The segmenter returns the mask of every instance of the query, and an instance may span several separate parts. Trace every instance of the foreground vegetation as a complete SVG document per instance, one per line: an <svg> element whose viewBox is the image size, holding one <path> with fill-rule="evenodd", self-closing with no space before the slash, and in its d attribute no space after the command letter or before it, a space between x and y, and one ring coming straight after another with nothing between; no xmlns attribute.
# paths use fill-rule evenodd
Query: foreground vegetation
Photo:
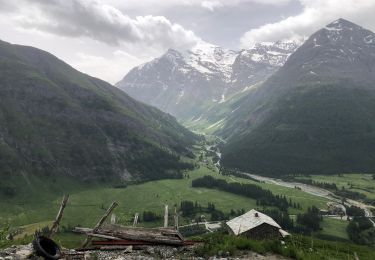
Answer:
<svg viewBox="0 0 375 260"><path fill-rule="evenodd" d="M368 247L356 245L349 243L325 241L300 235L294 235L287 239L284 245L277 240L272 240L260 241L252 240L242 237L237 237L221 233L214 233L197 238L205 242L205 244L199 248L198 253L202 256L210 256L215 255L220 256L224 256L228 255L233 256L240 255L248 251L252 251L263 254L272 253L278 254L295 259L307 259L311 260L320 259L340 260L345 259L355 259L355 255L359 257L359 259L374 259L374 254L373 249Z"/></svg>

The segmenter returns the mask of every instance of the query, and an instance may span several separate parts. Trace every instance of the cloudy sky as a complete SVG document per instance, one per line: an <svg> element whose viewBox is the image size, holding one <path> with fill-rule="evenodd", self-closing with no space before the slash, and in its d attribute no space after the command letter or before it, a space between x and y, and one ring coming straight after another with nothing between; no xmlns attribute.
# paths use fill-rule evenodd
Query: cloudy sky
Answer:
<svg viewBox="0 0 375 260"><path fill-rule="evenodd" d="M0 0L0 39L13 43L33 46L49 51L79 70L113 83L117 82L133 67L159 56L169 48L184 49L190 48L198 41L204 41L227 48L236 50L249 47L256 42L297 39L307 36L332 21L342 17L375 31L375 0L206 0L202 1L192 0Z"/></svg>

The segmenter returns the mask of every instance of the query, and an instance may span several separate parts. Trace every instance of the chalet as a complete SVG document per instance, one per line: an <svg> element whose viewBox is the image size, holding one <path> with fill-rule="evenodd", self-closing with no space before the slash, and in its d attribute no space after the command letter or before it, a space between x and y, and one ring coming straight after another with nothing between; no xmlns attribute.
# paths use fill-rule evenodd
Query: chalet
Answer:
<svg viewBox="0 0 375 260"><path fill-rule="evenodd" d="M283 238L290 234L282 229L279 224L275 222L272 218L262 213L253 209L248 212L244 214L226 222L226 224L231 234L245 236L249 238L261 240L262 239L274 239Z"/></svg>

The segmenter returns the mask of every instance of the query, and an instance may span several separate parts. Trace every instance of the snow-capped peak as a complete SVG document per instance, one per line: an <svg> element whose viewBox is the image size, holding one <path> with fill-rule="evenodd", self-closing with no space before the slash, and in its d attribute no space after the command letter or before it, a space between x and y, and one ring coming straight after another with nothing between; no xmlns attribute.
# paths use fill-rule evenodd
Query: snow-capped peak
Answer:
<svg viewBox="0 0 375 260"><path fill-rule="evenodd" d="M312 36L314 41L315 42L319 41L318 46L320 46L320 39L327 39L333 44L341 45L345 42L353 42L357 41L364 42L370 45L375 43L374 38L374 33L362 27L347 20L341 18L329 24L321 30L316 33ZM359 46L357 43L357 47Z"/></svg>
<svg viewBox="0 0 375 260"><path fill-rule="evenodd" d="M346 29L352 30L355 29L363 29L362 27L349 21L342 18L338 18L340 19L334 21L326 26L325 28L329 30L341 30L345 28Z"/></svg>
<svg viewBox="0 0 375 260"><path fill-rule="evenodd" d="M295 41L278 41L276 42L264 42L256 43L252 48L246 49L241 51L241 55L257 63L266 63L275 66L279 67L283 65L287 59L302 43Z"/></svg>
<svg viewBox="0 0 375 260"><path fill-rule="evenodd" d="M231 75L231 67L233 64L238 53L234 51L221 48L221 47L203 41L199 41L192 49L186 51L183 55L184 55L186 63L195 69L202 73L209 74L223 74L224 78L229 79Z"/></svg>

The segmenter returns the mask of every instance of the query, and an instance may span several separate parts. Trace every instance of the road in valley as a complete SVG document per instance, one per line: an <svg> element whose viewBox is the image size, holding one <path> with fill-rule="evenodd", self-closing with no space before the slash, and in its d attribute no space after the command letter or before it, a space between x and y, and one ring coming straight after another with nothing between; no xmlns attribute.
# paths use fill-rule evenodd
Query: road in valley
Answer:
<svg viewBox="0 0 375 260"><path fill-rule="evenodd" d="M266 177L248 173L242 173L256 180L272 184L290 188L296 188L300 189L305 192L311 194L315 196L323 197L335 202L341 203L341 198L334 194L330 191L322 188L302 183L296 182L289 182L274 178ZM374 217L372 212L370 209L375 207L373 206L362 203L362 202L349 199L346 199L346 204L349 206L353 205L359 207L365 211L365 216L369 218ZM375 223L370 219L372 221L375 227Z"/></svg>

